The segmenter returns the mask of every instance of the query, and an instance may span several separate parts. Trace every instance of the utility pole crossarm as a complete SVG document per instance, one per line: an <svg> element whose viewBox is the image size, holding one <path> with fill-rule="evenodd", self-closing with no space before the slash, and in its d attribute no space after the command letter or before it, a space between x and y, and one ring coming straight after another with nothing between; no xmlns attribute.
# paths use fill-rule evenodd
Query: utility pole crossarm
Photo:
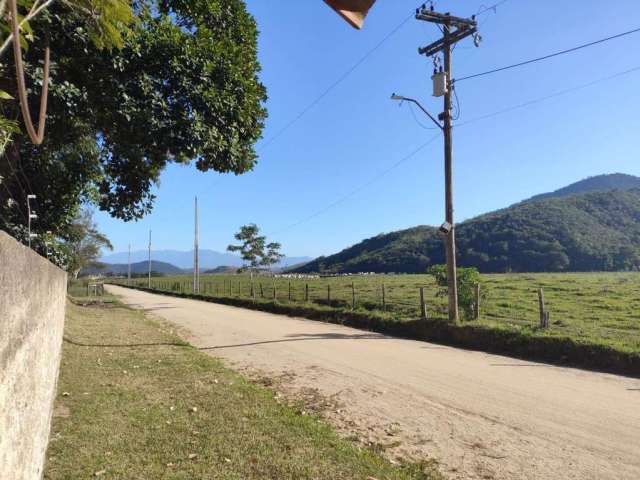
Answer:
<svg viewBox="0 0 640 480"><path fill-rule="evenodd" d="M419 54L429 56L431 56L460 41L467 37L477 33L477 27L470 27L472 28L467 28L455 30L451 33L449 35L447 40L441 39L427 46L418 49Z"/></svg>
<svg viewBox="0 0 640 480"><path fill-rule="evenodd" d="M443 14L426 8L421 8L416 11L416 19L438 24L446 24L457 27L462 29L468 27L477 27L477 23L474 17L470 19L453 16L448 13Z"/></svg>
<svg viewBox="0 0 640 480"><path fill-rule="evenodd" d="M442 14L423 7L416 11L416 19L445 26L447 33L444 37L425 47L419 48L419 54L423 55L430 56L442 51L469 36L477 34L477 22L473 16L471 19L453 16L448 13Z"/></svg>

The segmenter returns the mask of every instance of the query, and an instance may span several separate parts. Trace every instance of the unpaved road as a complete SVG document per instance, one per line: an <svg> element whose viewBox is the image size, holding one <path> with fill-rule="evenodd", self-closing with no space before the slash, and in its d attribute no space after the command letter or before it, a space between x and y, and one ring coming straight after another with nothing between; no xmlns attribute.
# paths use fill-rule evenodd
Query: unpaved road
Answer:
<svg viewBox="0 0 640 480"><path fill-rule="evenodd" d="M443 473L450 478L471 479L640 479L640 381L630 378L551 366L422 342L397 339L344 327L197 301L155 295L109 285L109 290L121 296L126 303L152 312L179 326L193 344L239 368L287 379L286 393L317 391L335 406L325 414L342 432L387 445L389 455L401 455L415 460L428 457L437 460Z"/></svg>

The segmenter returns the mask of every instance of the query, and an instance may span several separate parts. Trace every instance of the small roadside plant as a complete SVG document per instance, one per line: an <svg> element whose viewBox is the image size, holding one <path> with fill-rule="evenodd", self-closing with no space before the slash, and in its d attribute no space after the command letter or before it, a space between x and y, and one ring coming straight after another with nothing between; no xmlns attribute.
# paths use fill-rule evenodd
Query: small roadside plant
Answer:
<svg viewBox="0 0 640 480"><path fill-rule="evenodd" d="M474 318L475 302L475 287L480 281L481 277L479 271L473 267L459 267L457 271L458 301L461 312L465 319L470 320ZM433 265L427 269L427 273L431 275L435 278L436 283L440 288L438 295L443 296L448 295L448 278L446 265Z"/></svg>

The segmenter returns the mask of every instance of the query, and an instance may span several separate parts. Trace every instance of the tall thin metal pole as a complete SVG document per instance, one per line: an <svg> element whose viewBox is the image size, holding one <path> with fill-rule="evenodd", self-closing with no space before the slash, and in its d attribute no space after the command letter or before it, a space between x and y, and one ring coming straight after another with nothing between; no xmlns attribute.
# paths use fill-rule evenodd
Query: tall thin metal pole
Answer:
<svg viewBox="0 0 640 480"><path fill-rule="evenodd" d="M28 246L31 250L31 212L29 199L27 196L28 216Z"/></svg>
<svg viewBox="0 0 640 480"><path fill-rule="evenodd" d="M151 235L152 231L150 229L149 231L149 235L148 254L148 288L151 288L151 249L152 245L151 240Z"/></svg>
<svg viewBox="0 0 640 480"><path fill-rule="evenodd" d="M26 198L28 211L28 245L30 249L31 247L31 241L32 237L31 228L31 220L37 217L34 212L32 212L30 204L30 200L35 199L36 199L36 195L32 194L28 194Z"/></svg>
<svg viewBox="0 0 640 480"><path fill-rule="evenodd" d="M127 281L127 285L130 285L131 281L131 245L129 242L128 251L128 264Z"/></svg>
<svg viewBox="0 0 640 480"><path fill-rule="evenodd" d="M195 214L194 245L194 261L193 284L193 289L194 293L199 293L200 289L199 261L199 228L198 205L198 199L196 195L195 200Z"/></svg>
<svg viewBox="0 0 640 480"><path fill-rule="evenodd" d="M448 290L448 313L450 322L457 322L459 317L458 308L455 235L453 196L453 166L451 114L452 108L452 68L450 34L450 24L446 23L444 27L444 66L447 86L444 98L444 126L445 170L445 199L446 221L451 225L450 230L446 236L446 246Z"/></svg>

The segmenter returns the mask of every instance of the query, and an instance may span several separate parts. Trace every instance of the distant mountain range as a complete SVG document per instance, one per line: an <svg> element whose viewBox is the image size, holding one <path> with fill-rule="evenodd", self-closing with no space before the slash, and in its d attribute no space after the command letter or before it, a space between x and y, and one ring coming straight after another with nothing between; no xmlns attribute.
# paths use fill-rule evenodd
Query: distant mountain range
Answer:
<svg viewBox="0 0 640 480"><path fill-rule="evenodd" d="M473 266L484 272L603 271L640 269L640 178L622 174L613 174L588 178L553 192L539 195L505 209L482 215L459 224L456 229L457 259L460 266ZM419 226L413 228L380 235L365 240L334 255L319 258L289 270L296 273L394 272L415 273L424 272L429 265L446 262L442 237L435 227Z"/></svg>
<svg viewBox="0 0 640 480"><path fill-rule="evenodd" d="M104 264L100 266L87 267L81 270L80 276L95 275L120 276L127 275L128 271L128 264L108 264ZM173 275L177 275L185 273L182 269L168 263L156 261L152 261L152 274ZM131 263L131 271L132 275L148 274L148 261Z"/></svg>
<svg viewBox="0 0 640 480"><path fill-rule="evenodd" d="M242 266L242 261L239 256L228 253L223 253L212 250L203 249L199 251L200 267L202 271L216 268L222 266L238 267ZM152 250L151 256L153 261L164 262L172 265L181 269L193 269L193 250L186 251L172 250ZM108 264L122 264L126 265L128 262L128 252L119 252L103 256L99 261ZM285 268L312 260L312 257L285 257L275 268ZM131 252L131 262L143 262L147 260L149 253L145 250L137 250Z"/></svg>

